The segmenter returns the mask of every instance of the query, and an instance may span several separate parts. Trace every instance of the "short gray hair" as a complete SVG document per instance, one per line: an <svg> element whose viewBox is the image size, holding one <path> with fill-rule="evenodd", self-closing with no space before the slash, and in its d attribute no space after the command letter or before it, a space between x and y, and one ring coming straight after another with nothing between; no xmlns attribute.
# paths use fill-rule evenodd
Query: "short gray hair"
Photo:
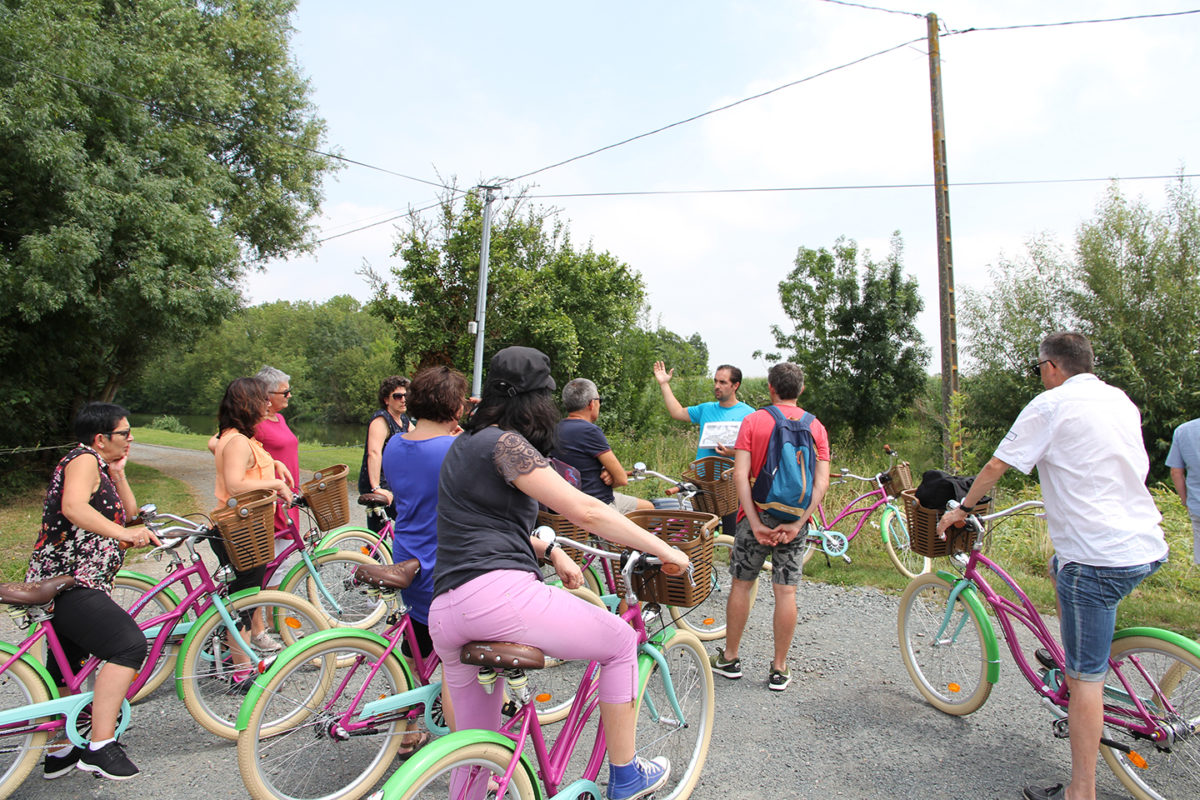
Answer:
<svg viewBox="0 0 1200 800"><path fill-rule="evenodd" d="M599 399L599 392L594 382L585 378L576 378L566 384L562 392L562 401L567 412L571 413L587 407L593 399Z"/></svg>
<svg viewBox="0 0 1200 800"><path fill-rule="evenodd" d="M264 385L268 392L273 392L277 390L278 386L284 383L290 383L290 376L278 369L270 366L263 366L253 377L259 381Z"/></svg>

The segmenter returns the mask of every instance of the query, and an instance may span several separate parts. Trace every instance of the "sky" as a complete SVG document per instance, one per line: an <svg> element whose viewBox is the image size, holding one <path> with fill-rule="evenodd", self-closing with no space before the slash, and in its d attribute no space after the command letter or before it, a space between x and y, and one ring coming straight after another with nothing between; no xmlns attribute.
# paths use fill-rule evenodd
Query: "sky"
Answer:
<svg viewBox="0 0 1200 800"><path fill-rule="evenodd" d="M243 282L247 302L324 300L341 293L367 300L371 289L358 272L364 264L390 276L393 245L406 217L347 233L433 203L443 189L391 173L462 188L514 178L796 81L788 88L509 184L566 222L574 244L609 252L643 276L650 320L686 337L698 332L708 345L711 366L732 362L748 376L764 376L768 365L752 353L775 350L770 325L788 326L777 293L800 248L829 248L843 235L882 260L895 230L902 234L905 270L917 278L926 308L917 322L931 350L930 371L940 364L929 71L925 12L939 17L954 272L957 287L986 291L991 267L1021 257L1032 237L1051 236L1070 252L1078 225L1092 218L1114 178L1125 194L1162 208L1168 181L1134 178L1200 172L1200 14L1103 23L988 31L980 29L1200 10L1200 0L948 0L920 7L905 0L871 3L902 14L819 0L612 0L604 4L563 2L449 3L302 0L294 17L293 56L328 127L325 148L378 169L349 165L328 179L316 236L327 239L313 253L270 263ZM617 195L611 193L779 188L801 191ZM959 330L960 358L969 359L970 333ZM897 184L916 188L842 188Z"/></svg>

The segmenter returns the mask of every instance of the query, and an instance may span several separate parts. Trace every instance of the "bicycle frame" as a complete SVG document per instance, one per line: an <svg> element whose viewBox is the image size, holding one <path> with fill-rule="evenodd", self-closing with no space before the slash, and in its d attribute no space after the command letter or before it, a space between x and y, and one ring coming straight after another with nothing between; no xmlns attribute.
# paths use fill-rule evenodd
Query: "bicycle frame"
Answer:
<svg viewBox="0 0 1200 800"><path fill-rule="evenodd" d="M870 478L847 474L845 478L855 478L860 480L876 482L876 487L860 495L845 506L832 521L827 522L823 504L818 505L817 513L820 529L832 529L843 520L855 514L861 515L853 530L847 537L847 541L852 541L858 534L872 513L891 502L892 498L884 487L878 481L878 476ZM879 497L872 504L856 508L859 503L874 497Z"/></svg>

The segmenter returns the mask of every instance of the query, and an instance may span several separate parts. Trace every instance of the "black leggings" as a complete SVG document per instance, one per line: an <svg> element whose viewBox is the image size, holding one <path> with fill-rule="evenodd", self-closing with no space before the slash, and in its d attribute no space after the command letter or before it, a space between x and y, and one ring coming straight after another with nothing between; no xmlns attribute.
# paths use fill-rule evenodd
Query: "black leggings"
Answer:
<svg viewBox="0 0 1200 800"><path fill-rule="evenodd" d="M141 668L146 657L147 643L145 636L131 616L106 593L96 589L79 586L59 595L55 600L53 626L73 671L77 671L91 654L108 662L137 670ZM57 661L47 650L47 669L58 686L66 685Z"/></svg>
<svg viewBox="0 0 1200 800"><path fill-rule="evenodd" d="M261 588L265 574L266 564L244 571L234 570L235 578L229 585L228 595L233 595L242 590L252 588ZM226 550L224 540L217 534L208 540L215 555L221 565L232 565ZM243 612L240 616L240 629L249 631L251 612Z"/></svg>

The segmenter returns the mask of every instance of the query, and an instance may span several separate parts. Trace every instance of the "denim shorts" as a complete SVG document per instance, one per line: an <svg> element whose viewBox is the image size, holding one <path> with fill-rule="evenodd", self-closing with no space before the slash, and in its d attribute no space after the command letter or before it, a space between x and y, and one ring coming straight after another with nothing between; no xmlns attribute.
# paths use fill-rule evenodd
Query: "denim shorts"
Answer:
<svg viewBox="0 0 1200 800"><path fill-rule="evenodd" d="M1166 560L1131 567L1096 567L1069 561L1058 570L1057 555L1052 562L1057 572L1056 587L1061 613L1060 628L1066 659L1066 675L1074 679L1091 682L1103 681L1107 674L1110 649L1115 626L1117 606L1142 580L1155 572Z"/></svg>

